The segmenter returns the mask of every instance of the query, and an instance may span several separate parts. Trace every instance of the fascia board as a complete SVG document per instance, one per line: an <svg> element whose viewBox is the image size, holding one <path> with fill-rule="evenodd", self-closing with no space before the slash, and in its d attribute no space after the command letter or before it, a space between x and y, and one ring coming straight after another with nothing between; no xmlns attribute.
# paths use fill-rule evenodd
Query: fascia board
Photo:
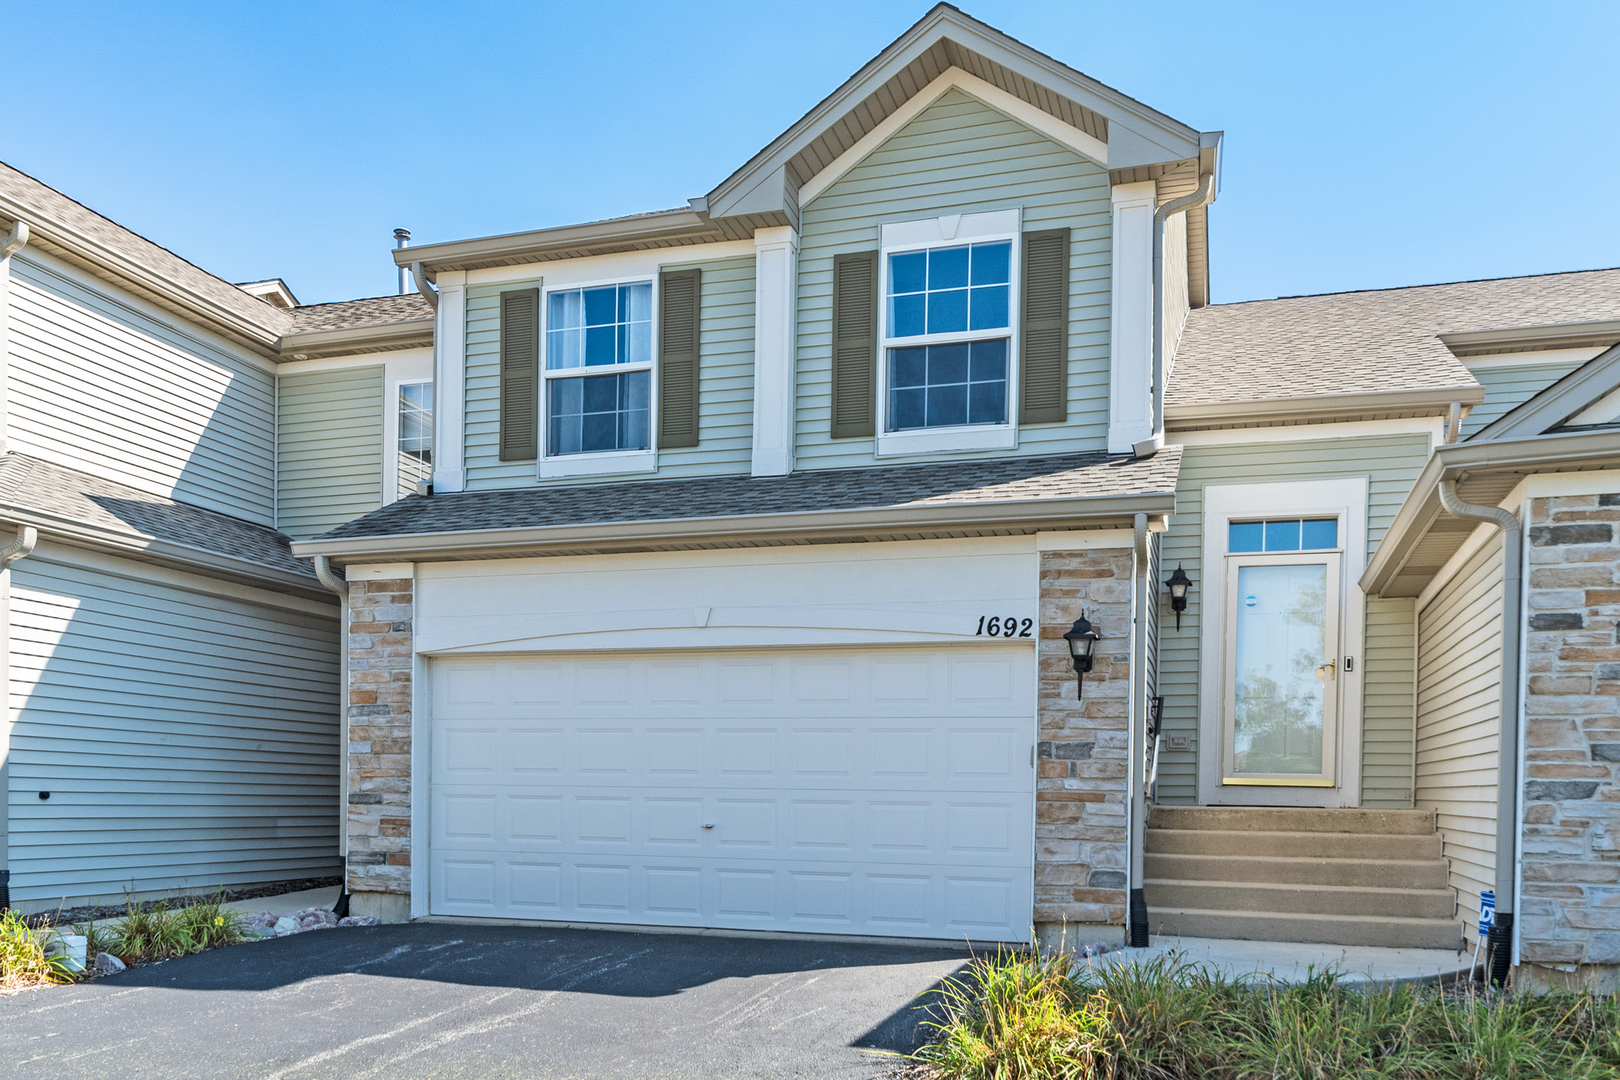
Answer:
<svg viewBox="0 0 1620 1080"><path fill-rule="evenodd" d="M756 174L781 168L859 102L942 40L949 40L1062 94L1104 116L1109 122L1109 165L1115 167L1115 131L1132 133L1126 165L1143 165L1198 156L1201 133L944 4L937 7L708 194L709 206L720 206L737 188L754 188Z"/></svg>
<svg viewBox="0 0 1620 1080"><path fill-rule="evenodd" d="M313 579L192 546L114 530L25 507L0 503L0 520L9 524L32 526L52 540L190 571L323 599L332 595Z"/></svg>
<svg viewBox="0 0 1620 1080"><path fill-rule="evenodd" d="M1129 522L1134 514L1165 515L1175 512L1174 491L1138 495L1019 500L970 505L963 504L854 511L817 511L793 514L764 514L513 529L493 529L293 542L292 553L301 558L322 555L350 560L359 557L420 555L426 557L456 553L497 554L504 550L532 551L554 548L730 541L746 544L835 538L857 534L967 528L1085 525Z"/></svg>
<svg viewBox="0 0 1620 1080"><path fill-rule="evenodd" d="M1529 473L1589 470L1620 465L1620 431L1608 430L1505 440L1475 441L1443 445L1434 452L1406 498L1360 580L1360 586L1368 595L1377 595L1400 570L1441 511L1436 488L1441 481L1495 473Z"/></svg>
<svg viewBox="0 0 1620 1080"><path fill-rule="evenodd" d="M432 344L435 320L428 318L378 325L291 334L279 339L278 344L282 360L291 359L294 353L304 353L311 359L326 356L373 351L393 351L414 346Z"/></svg>
<svg viewBox="0 0 1620 1080"><path fill-rule="evenodd" d="M398 249L391 252L396 265L407 267L417 262L430 269L519 259L601 242L653 242L711 235L720 240L720 233L709 217L690 209L678 209L633 217Z"/></svg>
<svg viewBox="0 0 1620 1080"><path fill-rule="evenodd" d="M1510 439L1539 435L1560 424L1620 386L1620 346L1615 346L1600 354L1475 434L1471 441Z"/></svg>
<svg viewBox="0 0 1620 1080"><path fill-rule="evenodd" d="M1613 345L1620 341L1620 320L1600 320L1585 322L1528 326L1508 329L1441 333L1438 337L1454 355L1461 357L1504 353Z"/></svg>
<svg viewBox="0 0 1620 1080"><path fill-rule="evenodd" d="M261 351L273 350L279 329L291 323L291 315L266 303L262 304L269 318L262 323L253 321L192 290L188 287L112 250L93 238L0 194L0 217L29 224L31 245L80 263L95 272L130 284L139 289L162 297L205 325Z"/></svg>
<svg viewBox="0 0 1620 1080"><path fill-rule="evenodd" d="M1168 426L1184 426L1195 423L1229 423L1238 421L1281 418L1304 419L1346 418L1357 415L1402 410L1436 410L1443 413L1453 401L1476 406L1484 401L1485 388L1477 383L1470 386L1420 390L1402 390L1351 394L1317 395L1243 402L1178 404L1166 405L1165 415Z"/></svg>

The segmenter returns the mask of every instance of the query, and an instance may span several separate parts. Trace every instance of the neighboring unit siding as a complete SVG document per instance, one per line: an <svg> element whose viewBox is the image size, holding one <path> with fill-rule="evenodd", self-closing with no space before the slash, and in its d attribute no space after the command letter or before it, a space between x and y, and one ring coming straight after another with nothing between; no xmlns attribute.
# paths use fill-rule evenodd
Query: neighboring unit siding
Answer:
<svg viewBox="0 0 1620 1080"><path fill-rule="evenodd" d="M202 331L156 313L146 305L27 249L12 259L7 435L8 448L214 511L270 526L274 516L274 375Z"/></svg>
<svg viewBox="0 0 1620 1080"><path fill-rule="evenodd" d="M1415 644L1414 603L1411 598L1368 598L1364 646L1361 806L1383 808L1408 808L1412 806L1412 759L1414 712Z"/></svg>
<svg viewBox="0 0 1620 1080"><path fill-rule="evenodd" d="M279 456L278 529L297 540L311 537L379 508L382 503L384 367L376 365L337 370L283 375L279 381Z"/></svg>
<svg viewBox="0 0 1620 1080"><path fill-rule="evenodd" d="M1197 783L1200 611L1209 592L1220 587L1220 567L1206 573L1201 560L1203 488L1209 485L1298 481L1369 476L1368 555L1376 548L1430 454L1429 435L1412 434L1187 448L1184 452L1177 493L1177 508L1164 539L1165 576L1182 564L1194 582L1179 633L1168 609L1168 594L1161 591L1160 693L1165 696L1165 736L1186 736L1187 748L1170 750L1168 742L1161 756L1159 793L1162 802L1191 804L1197 802ZM1173 431L1166 441L1176 442Z"/></svg>
<svg viewBox="0 0 1620 1080"><path fill-rule="evenodd" d="M1500 534L1494 533L1419 614L1417 721L1416 808L1435 811L1450 870L1450 883L1458 892L1462 912L1478 912L1480 890L1494 887L1502 650L1503 555ZM1465 932L1474 935L1471 920Z"/></svg>
<svg viewBox="0 0 1620 1080"><path fill-rule="evenodd" d="M1486 400L1472 409L1462 426L1462 437L1470 436L1581 366L1581 362L1551 362L1495 367L1482 367L1471 372L1485 388Z"/></svg>
<svg viewBox="0 0 1620 1080"><path fill-rule="evenodd" d="M118 901L125 891L192 889L335 874L338 870L339 660L336 609L324 616L182 587L232 587L112 559L63 562L44 549L12 568L10 703L15 723L11 736L9 849L13 899L20 902Z"/></svg>
<svg viewBox="0 0 1620 1080"><path fill-rule="evenodd" d="M830 438L832 269L836 253L877 249L881 224L945 215L1022 208L1024 231L1071 227L1067 423L1023 426L1016 455L1103 449L1106 444L1108 397L1108 330L1111 296L1111 206L1107 170L953 88L803 209L798 302L796 465L805 469L873 465L873 438ZM1006 450L956 456L1007 456Z"/></svg>
<svg viewBox="0 0 1620 1080"><path fill-rule="evenodd" d="M752 257L696 261L677 248L662 270L698 269L702 271L699 377L699 445L659 452L657 478L750 472L751 456L755 272ZM499 296L503 291L539 285L539 280L470 286L466 298L466 405L464 442L466 489L472 491L544 484L600 483L613 477L590 476L537 481L537 462L502 462L499 458Z"/></svg>

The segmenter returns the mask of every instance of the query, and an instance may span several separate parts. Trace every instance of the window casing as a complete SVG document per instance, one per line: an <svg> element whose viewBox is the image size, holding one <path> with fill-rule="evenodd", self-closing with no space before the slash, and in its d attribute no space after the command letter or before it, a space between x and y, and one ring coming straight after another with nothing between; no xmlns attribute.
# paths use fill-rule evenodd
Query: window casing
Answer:
<svg viewBox="0 0 1620 1080"><path fill-rule="evenodd" d="M881 456L936 451L1005 448L1016 446L1016 403L1020 216L1015 210L884 225L880 258L880 345L877 454Z"/></svg>
<svg viewBox="0 0 1620 1080"><path fill-rule="evenodd" d="M652 279L566 285L543 292L543 346L541 362L542 477L652 470L655 466L655 410L654 379L656 292Z"/></svg>
<svg viewBox="0 0 1620 1080"><path fill-rule="evenodd" d="M397 458L397 486L398 498L414 494L417 482L430 479L432 474L433 383L429 380L398 383L396 454Z"/></svg>

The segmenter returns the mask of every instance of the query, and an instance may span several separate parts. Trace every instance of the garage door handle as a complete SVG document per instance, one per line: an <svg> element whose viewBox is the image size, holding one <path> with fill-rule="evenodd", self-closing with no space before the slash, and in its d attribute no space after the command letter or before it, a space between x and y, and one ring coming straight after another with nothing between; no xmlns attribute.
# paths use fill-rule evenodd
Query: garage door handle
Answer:
<svg viewBox="0 0 1620 1080"><path fill-rule="evenodd" d="M713 823L704 823L701 827L706 830L715 828L714 827Z"/></svg>

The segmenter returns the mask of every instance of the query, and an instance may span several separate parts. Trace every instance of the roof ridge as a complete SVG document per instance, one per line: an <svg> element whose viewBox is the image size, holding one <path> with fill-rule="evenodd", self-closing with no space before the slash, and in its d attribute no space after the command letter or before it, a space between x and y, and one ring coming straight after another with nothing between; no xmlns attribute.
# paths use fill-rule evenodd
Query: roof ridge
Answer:
<svg viewBox="0 0 1620 1080"><path fill-rule="evenodd" d="M1273 297L1264 297L1206 305L1202 310L1236 307L1251 304L1273 303L1285 300L1306 299L1406 291L1469 284L1479 284L1503 281L1520 281L1559 276L1567 276L1620 271L1620 265L1569 270L1549 271L1541 273L1443 281L1402 285L1333 291L1313 294L1292 294Z"/></svg>

